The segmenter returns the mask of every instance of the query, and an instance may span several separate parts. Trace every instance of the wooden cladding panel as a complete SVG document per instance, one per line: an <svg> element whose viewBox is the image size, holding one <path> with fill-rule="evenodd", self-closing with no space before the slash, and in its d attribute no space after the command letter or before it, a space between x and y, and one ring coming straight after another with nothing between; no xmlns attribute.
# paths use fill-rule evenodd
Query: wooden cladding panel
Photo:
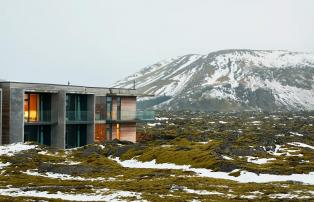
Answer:
<svg viewBox="0 0 314 202"><path fill-rule="evenodd" d="M106 141L106 124L95 124L95 142L102 142Z"/></svg>
<svg viewBox="0 0 314 202"><path fill-rule="evenodd" d="M2 87L2 144L9 144L10 142L10 90L9 86L5 86L7 87Z"/></svg>
<svg viewBox="0 0 314 202"><path fill-rule="evenodd" d="M121 116L122 120L135 120L136 116L136 97L122 97L121 100L121 106L122 114Z"/></svg>
<svg viewBox="0 0 314 202"><path fill-rule="evenodd" d="M132 142L136 142L136 124L134 123L130 123L126 124L120 124L120 140L130 141Z"/></svg>
<svg viewBox="0 0 314 202"><path fill-rule="evenodd" d="M123 110L130 111L136 111L136 97L121 97L121 106L123 112Z"/></svg>

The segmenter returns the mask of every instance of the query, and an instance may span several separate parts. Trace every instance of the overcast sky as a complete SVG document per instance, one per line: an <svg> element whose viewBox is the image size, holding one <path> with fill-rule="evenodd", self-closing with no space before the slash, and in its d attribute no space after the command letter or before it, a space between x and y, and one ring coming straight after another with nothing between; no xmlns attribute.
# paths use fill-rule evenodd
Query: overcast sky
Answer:
<svg viewBox="0 0 314 202"><path fill-rule="evenodd" d="M244 48L251 49L282 49L296 51L314 52L314 0L83 0L0 0L0 77L9 80L36 82L65 83L69 80L73 84L96 86L108 86L114 82L162 59L193 53L206 54L215 50Z"/></svg>

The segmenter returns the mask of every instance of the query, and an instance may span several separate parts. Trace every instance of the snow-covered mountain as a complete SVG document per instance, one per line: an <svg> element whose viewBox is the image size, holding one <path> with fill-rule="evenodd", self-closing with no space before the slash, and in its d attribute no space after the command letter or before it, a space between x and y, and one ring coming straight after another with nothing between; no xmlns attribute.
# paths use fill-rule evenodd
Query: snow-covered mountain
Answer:
<svg viewBox="0 0 314 202"><path fill-rule="evenodd" d="M141 98L140 106L145 108L150 107L177 110L182 109L216 111L260 110L266 111L277 110L314 110L314 53L293 52L278 50L274 51L250 50L224 50L210 53L206 55L191 54L164 60L143 69L137 73L122 80L114 84L115 87L133 87L134 79L136 82L136 86L141 92L149 94L155 94L155 97Z"/></svg>

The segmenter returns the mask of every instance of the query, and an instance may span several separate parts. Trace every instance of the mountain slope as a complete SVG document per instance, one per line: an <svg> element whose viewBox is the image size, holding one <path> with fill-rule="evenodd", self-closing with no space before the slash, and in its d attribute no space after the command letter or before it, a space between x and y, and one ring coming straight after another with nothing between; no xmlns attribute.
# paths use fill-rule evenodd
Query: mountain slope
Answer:
<svg viewBox="0 0 314 202"><path fill-rule="evenodd" d="M261 110L265 111L276 110L314 110L314 54L284 51L239 50L222 50L224 51L213 52L206 55L201 55L191 54L162 61L143 69L137 73L122 80L114 84L115 87L132 87L134 79L137 84L137 88L144 93L155 94L154 98L143 98L139 106L177 110L184 109L196 110L217 111Z"/></svg>

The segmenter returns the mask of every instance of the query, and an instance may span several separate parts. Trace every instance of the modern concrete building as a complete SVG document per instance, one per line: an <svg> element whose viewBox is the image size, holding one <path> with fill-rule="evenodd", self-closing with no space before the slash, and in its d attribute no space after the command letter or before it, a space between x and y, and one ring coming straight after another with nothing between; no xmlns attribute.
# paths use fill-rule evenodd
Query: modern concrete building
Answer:
<svg viewBox="0 0 314 202"><path fill-rule="evenodd" d="M32 141L58 148L71 148L93 143L116 139L136 142L136 123L139 121L152 120L155 114L151 111L142 111L140 112L136 110L136 100L137 96L143 96L134 89L107 88L49 84L35 83L5 82L0 82L0 101L1 105L0 109L0 138L1 144L6 144L20 142Z"/></svg>

